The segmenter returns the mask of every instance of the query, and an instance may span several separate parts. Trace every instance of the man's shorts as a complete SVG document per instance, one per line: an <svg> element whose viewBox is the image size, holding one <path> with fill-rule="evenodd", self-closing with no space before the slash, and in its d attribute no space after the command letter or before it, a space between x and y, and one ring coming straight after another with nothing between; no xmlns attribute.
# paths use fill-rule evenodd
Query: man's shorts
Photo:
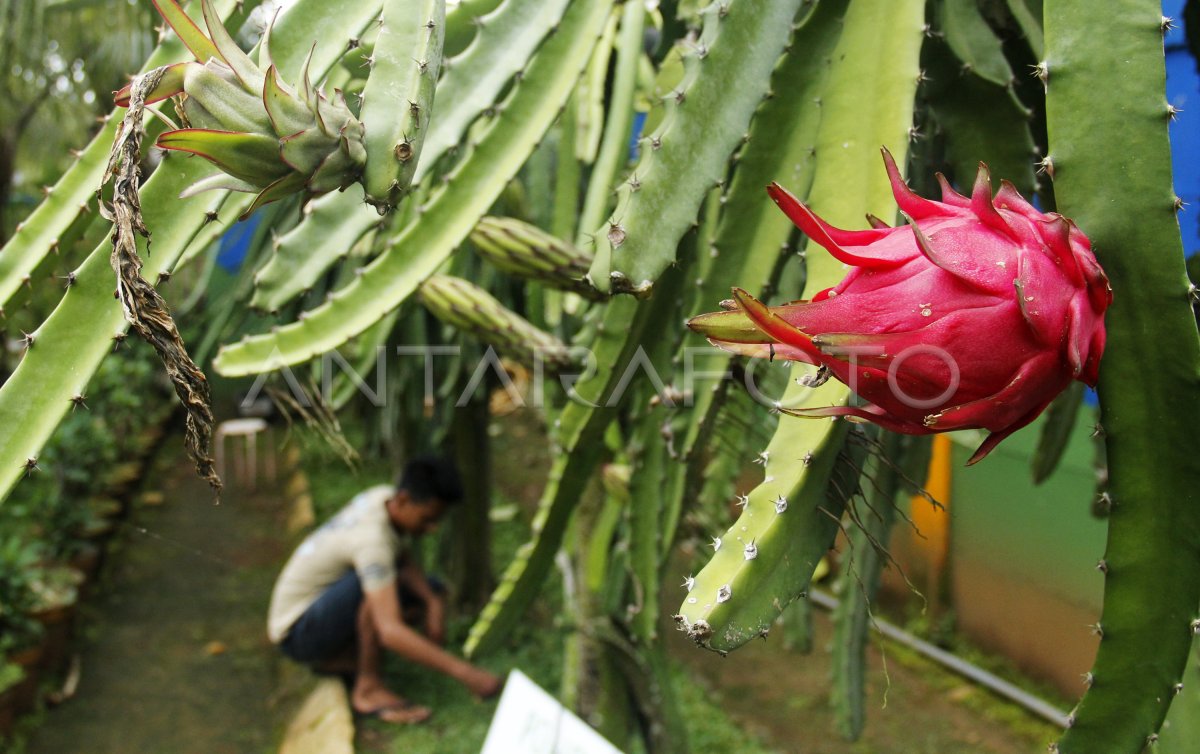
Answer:
<svg viewBox="0 0 1200 754"><path fill-rule="evenodd" d="M279 647L290 658L303 663L319 662L336 656L354 643L357 630L357 616L363 597L361 585L354 570L350 570L308 607L292 626Z"/></svg>
<svg viewBox="0 0 1200 754"><path fill-rule="evenodd" d="M363 599L361 584L355 571L351 569L314 601L291 627L279 646L286 656L303 663L315 663L333 658L355 644L357 631L357 615ZM403 586L397 586L401 607L419 602L416 595ZM445 594L445 586L436 578L428 577L429 584L435 593Z"/></svg>

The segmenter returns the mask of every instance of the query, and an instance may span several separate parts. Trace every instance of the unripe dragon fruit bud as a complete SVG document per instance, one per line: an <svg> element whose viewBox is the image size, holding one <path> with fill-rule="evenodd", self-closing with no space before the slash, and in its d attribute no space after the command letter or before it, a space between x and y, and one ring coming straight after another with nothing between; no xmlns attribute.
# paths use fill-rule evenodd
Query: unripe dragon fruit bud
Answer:
<svg viewBox="0 0 1200 754"><path fill-rule="evenodd" d="M831 226L776 183L767 188L771 197L801 230L852 269L839 284L804 301L769 307L739 288L725 311L695 317L688 325L721 348L748 356L789 359L814 364L855 391L868 404L783 410L806 417L855 417L904 434L921 434L981 427L991 433L968 463L978 462L1008 435L1033 421L1074 378L1094 387L1105 342L1103 316L1112 299L1111 288L1082 231L1062 215L1037 211L1007 180L993 198L987 167L981 164L970 198L957 194L941 176L942 202L922 198L909 190L889 152L883 153L894 196L908 225L848 232Z"/></svg>
<svg viewBox="0 0 1200 754"><path fill-rule="evenodd" d="M146 97L146 104L185 94L178 111L186 127L167 131L159 136L155 146L202 156L217 165L224 173L201 181L185 191L184 196L210 189L228 189L258 194L243 218L261 205L301 191L316 194L344 188L361 176L366 159L363 124L352 114L340 90L331 99L311 84L307 59L298 89L283 83L266 49L264 56L268 63L265 71L241 50L224 28L210 0L202 0L203 17L209 32L206 36L181 9L175 0L155 0L156 8L198 60L166 67L158 84ZM116 105L129 105L130 86L115 93Z"/></svg>
<svg viewBox="0 0 1200 754"><path fill-rule="evenodd" d="M470 237L481 256L500 269L517 276L542 282L554 288L576 292L595 301L605 297L587 282L586 277L592 260L588 254L571 244L543 231L537 227L512 218L485 216L479 220Z"/></svg>
<svg viewBox="0 0 1200 754"><path fill-rule="evenodd" d="M577 361L566 344L509 309L484 289L468 280L448 275L434 275L423 282L417 294L428 311L441 321L494 347L499 351L532 365L539 360L549 369L555 372L579 367Z"/></svg>

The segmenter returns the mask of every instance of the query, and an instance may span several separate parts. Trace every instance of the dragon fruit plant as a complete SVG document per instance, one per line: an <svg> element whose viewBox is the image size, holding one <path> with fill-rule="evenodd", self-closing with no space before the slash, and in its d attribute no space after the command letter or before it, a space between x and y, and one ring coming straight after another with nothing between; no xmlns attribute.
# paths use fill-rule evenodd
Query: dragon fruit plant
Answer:
<svg viewBox="0 0 1200 754"><path fill-rule="evenodd" d="M113 299L111 263L120 268L122 300L143 322L170 321L149 280L175 274L169 294L194 283L193 301L206 299L205 246L255 203L324 192L300 213L266 211L258 234L224 310L192 311L216 344L220 331L245 333L220 348L211 369L232 378L303 364L335 350L369 369L380 346L407 344L426 328L406 303L416 299L445 324L514 353L550 337L594 352L594 367L545 411L555 455L528 543L511 562L463 650L484 655L521 625L564 551L591 573L564 606L573 626L591 626L589 656L620 670L591 701L588 662L564 662L565 696L581 717L638 704L638 716L611 715L613 741L625 739L620 720L649 720L647 752L687 751L686 730L672 704L657 607L681 579L670 560L678 537L715 533L706 565L685 577L677 622L700 645L723 654L768 633L785 610L785 630L804 630L790 609L838 534L848 530L860 578L844 579L843 604L861 606L838 622L831 709L844 736L858 735L866 708L867 605L885 559L886 520L855 509L856 488L881 512L901 485L867 448L898 448L892 464L921 469L922 439L865 432L846 421L795 421L771 409L864 420L915 435L970 426L992 431L976 458L1035 416L1066 385L1098 382L1106 457L1109 542L1099 568L1106 590L1097 661L1059 752L1134 754L1153 741L1176 694L1195 633L1200 589L1200 462L1189 443L1200 407L1200 354L1175 211L1167 128L1177 111L1163 101L1163 33L1171 26L1158 0L1129 0L1110 15L1081 0L987 3L970 0L735 0L660 4L603 0L467 0L445 10L443 0L294 0L256 51L238 51L223 28L240 25L255 2L208 0L193 24L173 0L154 0L172 28L130 89L125 118L111 118L0 252L0 326L25 346L0 398L0 452L0 498L37 468L38 456L59 419L86 397L88 376L125 336L124 310ZM761 405L729 380L681 391L689 375L749 374L751 365L676 326L686 320L729 351L796 362L763 376L779 404ZM994 195L982 175L968 198L948 190L939 202L916 197L889 164L890 187L874 160L882 143L924 196L939 169L965 187L981 161L1013 182ZM176 96L178 116L158 144L177 153L141 177L137 159L145 101ZM590 481L608 461L629 469L598 511L578 511ZM1071 390L1047 419L1041 434L1060 459L1079 393ZM40 323L21 308L24 292L58 284L68 281L57 308ZM622 393L632 353L663 380ZM116 139L122 155L111 202L95 200ZM849 232L867 214L891 219L898 201L911 223ZM397 406L421 406L419 378L378 418L394 428ZM186 367L178 334L170 327L150 335ZM248 290L272 320L250 319L237 298ZM204 377L193 363L187 396L206 403ZM1034 193L1086 229L1026 203ZM751 457L761 465L761 483L739 487ZM731 312L702 314L737 285ZM100 208L119 221L116 257ZM416 184L418 192L381 223L374 210L395 207ZM144 230L154 232L153 254L137 256ZM586 548L563 547L571 531L587 535ZM479 269L469 246L505 276ZM629 130L645 114L634 151ZM734 501L742 513L722 531Z"/></svg>
<svg viewBox="0 0 1200 754"><path fill-rule="evenodd" d="M1103 314L1113 298L1109 284L1080 228L1059 214L1038 212L1007 180L993 198L988 168L981 163L970 198L960 195L942 177L943 201L923 199L909 189L889 151L883 153L892 191L908 225L849 232L829 225L777 183L768 188L769 195L803 232L852 269L838 285L818 292L812 299L769 308L746 291L735 287L731 310L694 317L688 325L718 346L738 354L811 363L852 388L870 404L783 410L796 415L812 417L846 416L869 421L893 431L914 435L982 427L992 432L968 463L980 461L1004 438L1033 421L1074 378L1094 387L1105 342Z"/></svg>

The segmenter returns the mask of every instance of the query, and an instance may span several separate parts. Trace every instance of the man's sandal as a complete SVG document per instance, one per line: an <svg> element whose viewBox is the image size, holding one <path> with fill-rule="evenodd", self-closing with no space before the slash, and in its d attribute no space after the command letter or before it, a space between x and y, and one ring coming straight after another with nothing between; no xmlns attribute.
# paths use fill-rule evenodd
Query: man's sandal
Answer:
<svg viewBox="0 0 1200 754"><path fill-rule="evenodd" d="M356 718L372 718L386 723L407 725L422 723L432 715L432 710L428 707L410 704L409 701L382 706L366 711L353 710Z"/></svg>

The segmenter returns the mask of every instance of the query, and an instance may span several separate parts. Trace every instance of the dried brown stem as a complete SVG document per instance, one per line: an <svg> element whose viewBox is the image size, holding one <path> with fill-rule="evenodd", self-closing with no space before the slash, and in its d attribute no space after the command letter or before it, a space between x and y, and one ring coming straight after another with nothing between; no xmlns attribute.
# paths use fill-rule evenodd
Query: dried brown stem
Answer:
<svg viewBox="0 0 1200 754"><path fill-rule="evenodd" d="M129 106L117 134L101 184L101 189L113 180L112 203L107 205L100 196L100 209L105 218L113 222L111 263L117 278L117 294L127 320L140 337L150 344L158 354L180 400L187 411L185 445L199 475L208 482L219 498L222 482L215 472L210 450L214 422L209 387L206 378L188 354L165 302L153 286L141 277L142 262L137 250L137 234L145 238L149 249L150 235L142 217L139 194L141 145L144 132L142 125L146 94L160 82L166 69L158 68L138 77L133 81Z"/></svg>

